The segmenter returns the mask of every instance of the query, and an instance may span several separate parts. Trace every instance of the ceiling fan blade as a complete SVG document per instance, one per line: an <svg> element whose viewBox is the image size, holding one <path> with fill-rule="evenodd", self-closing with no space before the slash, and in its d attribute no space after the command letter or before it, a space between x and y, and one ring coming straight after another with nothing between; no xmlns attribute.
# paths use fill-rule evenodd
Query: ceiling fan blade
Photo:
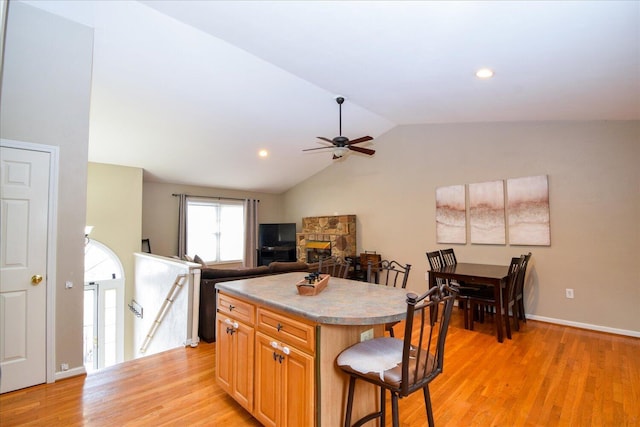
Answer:
<svg viewBox="0 0 640 427"><path fill-rule="evenodd" d="M348 148L350 150L358 152L365 154L372 155L375 153L375 150L370 149L366 148L349 145Z"/></svg>
<svg viewBox="0 0 640 427"><path fill-rule="evenodd" d="M330 143L333 144L333 141L330 139L323 137L317 137L317 138Z"/></svg>
<svg viewBox="0 0 640 427"><path fill-rule="evenodd" d="M349 145L355 144L372 140L373 138L370 136L365 136L349 141L348 144Z"/></svg>
<svg viewBox="0 0 640 427"><path fill-rule="evenodd" d="M301 150L304 151L311 151L316 150L329 149L333 149L336 147L330 146L324 146L322 147L313 148L305 149Z"/></svg>

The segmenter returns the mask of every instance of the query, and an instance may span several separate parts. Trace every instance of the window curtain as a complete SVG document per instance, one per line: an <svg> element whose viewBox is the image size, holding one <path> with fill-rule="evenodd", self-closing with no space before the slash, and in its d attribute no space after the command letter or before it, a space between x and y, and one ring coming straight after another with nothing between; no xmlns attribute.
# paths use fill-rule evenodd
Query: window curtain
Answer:
<svg viewBox="0 0 640 427"><path fill-rule="evenodd" d="M179 200L179 219L178 242L178 253L177 255L179 259L183 259L186 254L187 242L187 223L186 219L187 203L187 194L178 194Z"/></svg>
<svg viewBox="0 0 640 427"><path fill-rule="evenodd" d="M258 212L259 200L255 199L245 199L244 204L245 233L244 258L244 267L257 267L258 234Z"/></svg>

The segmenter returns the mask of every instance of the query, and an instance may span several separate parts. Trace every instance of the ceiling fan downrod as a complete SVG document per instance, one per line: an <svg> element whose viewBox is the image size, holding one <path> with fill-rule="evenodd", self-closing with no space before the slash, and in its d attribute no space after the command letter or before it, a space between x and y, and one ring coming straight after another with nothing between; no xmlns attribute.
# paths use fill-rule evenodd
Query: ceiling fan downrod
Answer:
<svg viewBox="0 0 640 427"><path fill-rule="evenodd" d="M344 98L342 97L337 97L336 100L339 106L339 136L342 136L341 123L341 107L344 101Z"/></svg>

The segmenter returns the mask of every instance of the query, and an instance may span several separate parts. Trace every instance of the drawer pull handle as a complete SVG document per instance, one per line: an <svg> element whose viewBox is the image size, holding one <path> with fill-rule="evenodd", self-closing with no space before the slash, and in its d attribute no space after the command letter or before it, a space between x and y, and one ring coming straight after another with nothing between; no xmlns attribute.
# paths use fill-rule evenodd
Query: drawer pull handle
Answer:
<svg viewBox="0 0 640 427"><path fill-rule="evenodd" d="M273 357L274 361L278 361L281 364L283 362L284 358L284 356L277 354L274 350L273 355Z"/></svg>
<svg viewBox="0 0 640 427"><path fill-rule="evenodd" d="M236 307L231 304L229 304L229 311L233 311L235 308Z"/></svg>
<svg viewBox="0 0 640 427"><path fill-rule="evenodd" d="M280 323L278 323L276 327L276 328L278 332L285 327Z"/></svg>

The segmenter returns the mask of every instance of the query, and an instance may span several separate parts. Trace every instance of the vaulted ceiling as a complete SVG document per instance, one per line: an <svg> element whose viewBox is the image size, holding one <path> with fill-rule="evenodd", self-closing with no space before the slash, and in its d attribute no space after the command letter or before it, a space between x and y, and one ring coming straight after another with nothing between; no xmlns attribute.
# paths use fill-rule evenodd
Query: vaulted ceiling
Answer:
<svg viewBox="0 0 640 427"><path fill-rule="evenodd" d="M640 2L636 1L99 1L30 0L24 2L94 28L94 60L90 119L89 160L144 168L146 180L279 193L332 164L331 150L301 151L320 146L317 136L338 136L338 108L334 97L344 95L342 134L353 139L367 134L377 138L394 127L403 124L561 120L640 120ZM494 78L481 81L474 73L483 66L495 70ZM376 144L393 142L375 140L361 145L375 150ZM268 150L268 157L257 156L260 149ZM340 161L364 154L351 153Z"/></svg>

